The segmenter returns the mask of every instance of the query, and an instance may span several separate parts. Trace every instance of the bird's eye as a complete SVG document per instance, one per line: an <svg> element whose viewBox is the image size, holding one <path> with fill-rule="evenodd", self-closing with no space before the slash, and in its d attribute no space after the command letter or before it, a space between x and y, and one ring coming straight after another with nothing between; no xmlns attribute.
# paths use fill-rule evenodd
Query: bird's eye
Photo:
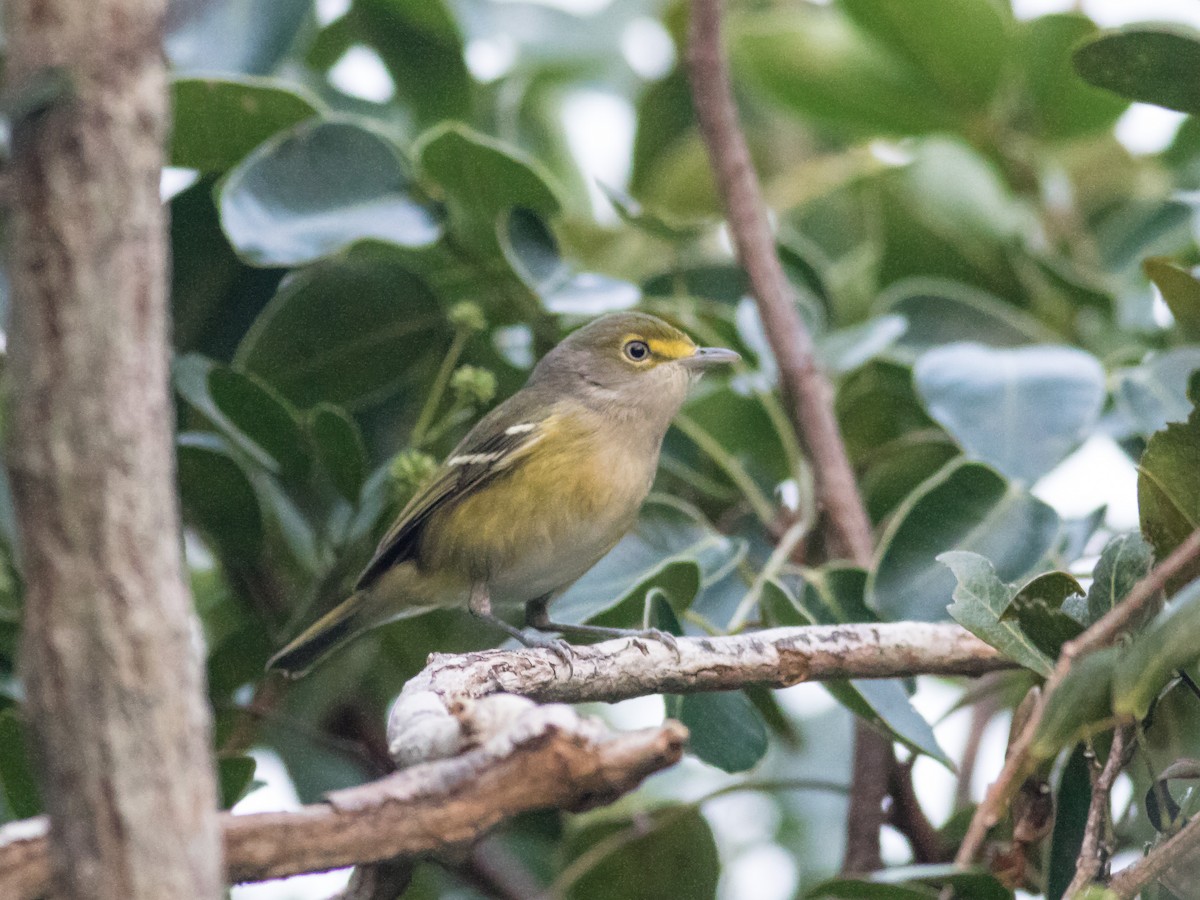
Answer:
<svg viewBox="0 0 1200 900"><path fill-rule="evenodd" d="M633 340L626 343L624 347L624 354L631 360L637 362L643 361L649 357L650 353L650 348L644 341L638 340Z"/></svg>

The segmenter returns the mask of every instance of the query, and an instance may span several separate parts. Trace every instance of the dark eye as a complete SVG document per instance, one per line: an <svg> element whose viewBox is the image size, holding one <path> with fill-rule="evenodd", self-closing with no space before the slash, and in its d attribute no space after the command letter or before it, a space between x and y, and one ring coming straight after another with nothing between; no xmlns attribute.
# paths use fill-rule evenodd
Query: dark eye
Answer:
<svg viewBox="0 0 1200 900"><path fill-rule="evenodd" d="M645 360L650 354L650 349L646 343L640 340L632 340L625 344L624 349L625 355L631 360L637 362Z"/></svg>

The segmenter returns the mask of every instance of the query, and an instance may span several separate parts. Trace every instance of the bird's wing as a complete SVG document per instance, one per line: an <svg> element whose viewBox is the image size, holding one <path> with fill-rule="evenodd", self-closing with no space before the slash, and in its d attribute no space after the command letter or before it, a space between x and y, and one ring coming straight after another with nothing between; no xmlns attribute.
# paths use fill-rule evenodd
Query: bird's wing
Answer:
<svg viewBox="0 0 1200 900"><path fill-rule="evenodd" d="M553 418L553 414L531 417L525 414L524 404L519 402L503 404L479 422L446 459L429 480L407 504L378 546L374 555L358 579L355 590L367 589L381 574L396 564L412 557L416 550L423 528L433 513L456 501L511 466L544 438Z"/></svg>

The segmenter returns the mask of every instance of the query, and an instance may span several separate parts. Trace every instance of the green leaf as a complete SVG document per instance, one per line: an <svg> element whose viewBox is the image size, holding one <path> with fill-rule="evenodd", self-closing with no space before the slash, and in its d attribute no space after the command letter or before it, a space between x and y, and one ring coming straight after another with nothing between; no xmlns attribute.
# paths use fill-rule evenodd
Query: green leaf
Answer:
<svg viewBox="0 0 1200 900"><path fill-rule="evenodd" d="M857 131L917 134L953 126L958 114L944 105L935 86L857 27L837 8L805 5L778 12L744 14L730 18L731 54L735 77L743 79L766 98L799 115Z"/></svg>
<svg viewBox="0 0 1200 900"><path fill-rule="evenodd" d="M904 316L908 321L908 328L898 343L914 351L921 351L960 341L972 341L995 347L1014 347L1030 343L1053 341L1057 337L1035 319L988 293L968 285L946 279L918 277L896 282L879 295L875 309Z"/></svg>
<svg viewBox="0 0 1200 900"><path fill-rule="evenodd" d="M729 691L713 693L691 694L676 698L678 703L668 704L668 715L679 720L690 730L688 750L701 760L729 773L746 771L754 767L765 755L768 748L768 733L762 717L743 691Z"/></svg>
<svg viewBox="0 0 1200 900"><path fill-rule="evenodd" d="M1014 661L1044 676L1048 676L1052 667L1052 661L1023 630L1019 621L1003 616L1016 594L1016 589L999 578L992 563L985 557L973 552L954 551L941 554L936 558L952 571L957 581L949 613L958 623Z"/></svg>
<svg viewBox="0 0 1200 900"><path fill-rule="evenodd" d="M177 437L177 473L184 519L198 529L230 559L249 563L257 559L263 543L264 527L262 512L257 495L246 473L241 467L225 442L217 435L202 433L183 433Z"/></svg>
<svg viewBox="0 0 1200 900"><path fill-rule="evenodd" d="M470 115L473 83L465 64L463 41L455 18L442 0L356 0L349 14L357 38L377 51L395 85L398 96L411 106L419 120L430 123L446 118L466 118Z"/></svg>
<svg viewBox="0 0 1200 900"><path fill-rule="evenodd" d="M169 160L171 165L196 169L202 172L222 172L232 167L260 144L280 131L318 114L321 105L318 100L291 84L273 79L244 77L209 77L177 78L172 82L172 128Z"/></svg>
<svg viewBox="0 0 1200 900"><path fill-rule="evenodd" d="M1120 647L1109 647L1085 655L1075 660L1069 672L1047 701L1047 705L1031 745L1031 755L1038 760L1052 759L1063 747L1076 743L1088 736L1112 726L1114 674L1122 653Z"/></svg>
<svg viewBox="0 0 1200 900"><path fill-rule="evenodd" d="M1164 559L1200 526L1200 409L1194 408L1185 423L1171 423L1151 437L1138 465L1138 497L1141 531L1159 559ZM1177 585L1200 575L1200 563L1192 562L1173 583Z"/></svg>
<svg viewBox="0 0 1200 900"><path fill-rule="evenodd" d="M357 502L366 476L367 465L366 452L357 425L341 408L328 404L319 404L308 413L309 432L321 463L336 488L343 497L352 503Z"/></svg>
<svg viewBox="0 0 1200 900"><path fill-rule="evenodd" d="M211 2L175 4L169 12L166 25L165 50L176 72L228 72L263 75L272 71L293 45L305 19L312 11L311 0L275 0L267 4L255 0L215 0Z"/></svg>
<svg viewBox="0 0 1200 900"><path fill-rule="evenodd" d="M1018 622L1022 631L1047 658L1056 660L1064 643L1077 637L1083 630L1083 624L1063 610L1064 601L1072 597L1083 597L1084 590L1077 580L1067 572L1053 571L1036 576L1018 590L1000 618Z"/></svg>
<svg viewBox="0 0 1200 900"><path fill-rule="evenodd" d="M251 374L239 372L195 354L189 354L175 360L172 369L173 384L180 395L218 429L231 443L269 471L292 479L304 477L309 467L304 438L296 413L273 389Z"/></svg>
<svg viewBox="0 0 1200 900"><path fill-rule="evenodd" d="M1160 291L1182 334L1189 340L1200 341L1200 281L1189 271L1162 257L1152 257L1143 261L1142 266L1145 273Z"/></svg>
<svg viewBox="0 0 1200 900"><path fill-rule="evenodd" d="M1044 16L1024 23L1019 31L1017 60L1021 77L1018 95L1025 105L1023 117L1030 131L1049 140L1064 140L1109 129L1128 106L1128 102L1093 87L1078 76L1072 64L1071 51L1081 40L1097 33L1097 25L1083 14L1057 14Z"/></svg>
<svg viewBox="0 0 1200 900"><path fill-rule="evenodd" d="M475 251L494 258L504 259L499 234L508 228L508 215L512 209L525 209L545 219L553 217L561 207L548 175L541 166L518 150L460 124L442 124L423 134L412 150L422 177L436 184L447 207L456 239L464 241Z"/></svg>
<svg viewBox="0 0 1200 900"><path fill-rule="evenodd" d="M1143 719L1154 700L1179 669L1187 667L1200 658L1200 643L1195 638L1200 632L1200 578L1184 587L1135 639L1117 666L1113 679L1112 707L1115 714Z"/></svg>
<svg viewBox="0 0 1200 900"><path fill-rule="evenodd" d="M935 560L938 554L954 550L972 551L991 560L1001 580L1017 580L1033 570L1056 542L1060 528L1059 518L1050 507L1007 480L990 468L979 463L955 461L925 482L901 505L879 543L876 566L868 582L868 604L887 620L917 619L927 621L942 621L954 590L954 576Z"/></svg>
<svg viewBox="0 0 1200 900"><path fill-rule="evenodd" d="M1047 900L1061 900L1075 873L1079 851L1082 845L1092 793L1088 756L1084 744L1078 744L1063 768L1055 798L1055 817L1050 845L1046 893Z"/></svg>
<svg viewBox="0 0 1200 900"><path fill-rule="evenodd" d="M1194 75L1200 68L1200 37L1195 32L1181 28L1148 29L1143 25L1131 25L1113 32L1104 34L1079 46L1072 55L1075 68L1089 83L1130 99L1192 114L1200 114L1200 83Z"/></svg>
<svg viewBox="0 0 1200 900"><path fill-rule="evenodd" d="M38 814L42 808L37 780L29 759L24 725L18 711L12 707L0 712L0 784L7 807L14 819L25 819Z"/></svg>
<svg viewBox="0 0 1200 900"><path fill-rule="evenodd" d="M1151 354L1139 366L1117 373L1114 393L1118 408L1133 422L1138 434L1148 437L1164 428L1168 422L1181 422L1187 419L1191 406L1187 397L1188 382L1192 373L1200 369L1200 347L1178 347L1164 352Z"/></svg>
<svg viewBox="0 0 1200 900"><path fill-rule="evenodd" d="M450 332L435 296L423 280L411 272L403 252L383 245L361 245L340 257L320 262L289 277L244 337L235 357L235 365L264 379L290 401L302 408L326 402L351 408L383 399L405 384L423 385L450 343Z"/></svg>
<svg viewBox="0 0 1200 900"><path fill-rule="evenodd" d="M773 626L826 625L875 620L863 601L866 574L862 569L832 564L817 570L806 570L802 598L798 598L781 583L769 579L764 585L761 601L764 619ZM914 751L925 754L953 770L953 765L939 744L930 726L912 705L901 680L856 679L824 682L823 686L835 699L852 712L887 732Z"/></svg>
<svg viewBox="0 0 1200 900"><path fill-rule="evenodd" d="M1009 478L1031 483L1054 468L1090 434L1097 422L1105 400L1105 374L1102 365L1092 355L1073 347L1047 346L995 349L976 344L961 343L939 346L924 353L914 367L914 381L930 413L958 442L969 455L993 466Z"/></svg>
<svg viewBox="0 0 1200 900"><path fill-rule="evenodd" d="M563 847L567 867L600 845L611 849L583 871L566 892L567 900L660 900L669 896L673 900L712 900L716 895L720 869L719 855L711 829L699 811L686 808L665 808L631 818L611 819L589 822L569 833Z"/></svg>
<svg viewBox="0 0 1200 900"><path fill-rule="evenodd" d="M646 504L636 526L610 552L553 603L553 619L566 623L596 622L602 624L630 625L641 620L647 594L653 587L661 590L675 611L680 612L689 606L701 588L720 579L743 558L746 550L744 542L724 536L714 530L696 510L680 501L657 495Z"/></svg>
<svg viewBox="0 0 1200 900"><path fill-rule="evenodd" d="M1000 4L989 0L842 0L841 6L857 25L936 86L942 101L969 115L988 102L995 92L1008 48L1010 17Z"/></svg>
<svg viewBox="0 0 1200 900"><path fill-rule="evenodd" d="M1113 537L1104 548L1093 572L1093 581L1087 594L1085 626L1098 620L1124 599L1134 585L1149 572L1153 561L1153 550L1136 532Z"/></svg>
<svg viewBox="0 0 1200 900"><path fill-rule="evenodd" d="M388 138L357 122L308 120L268 140L229 172L217 188L222 227L242 259L260 266L294 266L310 263L364 239L373 239L410 247L426 246L439 239L441 227L436 209L417 192L406 165Z"/></svg>
<svg viewBox="0 0 1200 900"><path fill-rule="evenodd" d="M995 877L984 871L966 871L952 864L926 864L894 867L876 872L866 878L837 879L818 885L806 894L806 899L827 897L848 900L860 898L879 898L883 900L921 900L938 896L937 888L951 887L955 896L968 897L972 900L1012 900L1012 892L1001 885Z"/></svg>
<svg viewBox="0 0 1200 900"><path fill-rule="evenodd" d="M883 353L901 338L907 328L908 323L903 317L896 315L881 315L859 324L823 335L817 342L817 355L825 369L835 376L844 374L858 368Z"/></svg>
<svg viewBox="0 0 1200 900"><path fill-rule="evenodd" d="M218 773L221 803L221 809L229 810L252 789L256 767L255 759L249 756L226 757L218 760Z"/></svg>

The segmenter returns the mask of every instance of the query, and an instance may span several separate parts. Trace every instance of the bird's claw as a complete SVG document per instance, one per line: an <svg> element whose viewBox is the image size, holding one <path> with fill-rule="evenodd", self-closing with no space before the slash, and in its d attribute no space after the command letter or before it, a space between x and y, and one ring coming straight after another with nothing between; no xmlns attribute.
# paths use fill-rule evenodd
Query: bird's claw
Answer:
<svg viewBox="0 0 1200 900"><path fill-rule="evenodd" d="M563 638L554 638L541 635L534 636L527 633L522 640L528 647L547 650L566 666L569 677L574 675L573 665L575 654L575 648Z"/></svg>
<svg viewBox="0 0 1200 900"><path fill-rule="evenodd" d="M632 644L644 655L648 655L648 649L643 642L644 639L653 640L663 645L670 650L677 660L680 658L680 651L678 642L673 634L656 628L648 628L639 632L632 640Z"/></svg>

